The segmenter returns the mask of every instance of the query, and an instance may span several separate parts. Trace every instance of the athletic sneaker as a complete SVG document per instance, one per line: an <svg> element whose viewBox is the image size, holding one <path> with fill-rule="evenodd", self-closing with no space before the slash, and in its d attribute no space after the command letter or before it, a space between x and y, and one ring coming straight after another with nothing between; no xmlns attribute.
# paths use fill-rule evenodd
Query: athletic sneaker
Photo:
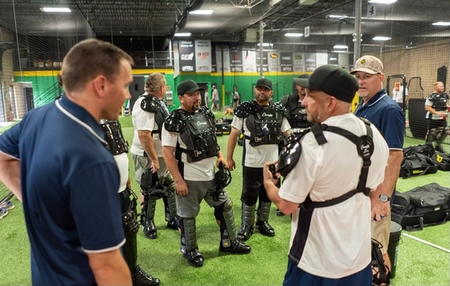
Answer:
<svg viewBox="0 0 450 286"><path fill-rule="evenodd" d="M0 219L1 219L8 214L8 210L4 208L0 208Z"/></svg>
<svg viewBox="0 0 450 286"><path fill-rule="evenodd" d="M14 205L11 201L8 201L0 203L0 208L3 208L9 210L14 209L15 206Z"/></svg>

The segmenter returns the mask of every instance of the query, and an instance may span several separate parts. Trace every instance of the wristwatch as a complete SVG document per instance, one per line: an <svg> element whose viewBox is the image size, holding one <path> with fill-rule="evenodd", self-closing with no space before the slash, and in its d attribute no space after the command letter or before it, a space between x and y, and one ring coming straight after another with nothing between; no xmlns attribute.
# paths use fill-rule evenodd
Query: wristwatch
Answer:
<svg viewBox="0 0 450 286"><path fill-rule="evenodd" d="M391 197L387 196L389 195L384 194L380 194L379 197L380 201L384 203L387 202L391 200Z"/></svg>

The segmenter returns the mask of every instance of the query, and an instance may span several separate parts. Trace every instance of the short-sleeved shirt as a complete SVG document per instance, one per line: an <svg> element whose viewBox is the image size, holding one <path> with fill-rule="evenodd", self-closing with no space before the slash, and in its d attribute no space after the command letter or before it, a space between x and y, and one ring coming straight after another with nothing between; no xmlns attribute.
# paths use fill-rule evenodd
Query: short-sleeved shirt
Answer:
<svg viewBox="0 0 450 286"><path fill-rule="evenodd" d="M402 150L404 141L405 127L405 119L404 114L398 104L387 95L384 89L382 89L365 104L361 101L355 110L354 114L359 117L365 118L375 125L380 131L384 137L390 149L395 150Z"/></svg>
<svg viewBox="0 0 450 286"><path fill-rule="evenodd" d="M153 132L152 135L153 140L157 156L162 157L161 137L159 133L153 131L158 130L162 130L158 126L155 120L155 113L145 111L141 109L141 103L144 98L145 97L141 96L135 101L132 111L132 120L134 128L133 142L129 152L136 155L143 156L144 150L139 139L138 134L138 130L144 131L148 131ZM159 101L162 107L167 109L163 101Z"/></svg>
<svg viewBox="0 0 450 286"><path fill-rule="evenodd" d="M248 139L244 139L244 148L242 164L246 167L257 168L262 168L266 162L272 162L278 159L278 154L279 146L276 144L266 144L253 147ZM251 133L248 129L246 123L247 118L242 118L234 116L231 126L239 131L243 130L245 136L251 136ZM284 133L290 129L290 126L287 118L283 117L281 128L281 132Z"/></svg>
<svg viewBox="0 0 450 286"><path fill-rule="evenodd" d="M119 171L112 155L105 147L104 134L98 122L83 108L70 101L66 96L60 100L32 110L26 114L21 122L4 133L0 138L0 151L12 157L20 160L20 177L24 214L31 246L32 285L93 285L95 281L86 252L99 253L120 248L125 241L122 225L119 196L117 192L119 188Z"/></svg>
<svg viewBox="0 0 450 286"><path fill-rule="evenodd" d="M315 276L338 279L355 273L367 267L371 259L371 236L370 199L362 193L359 193L340 203L329 207L317 208L312 212L299 208L293 212L291 224L290 254L295 253L295 259L291 259L301 269ZM363 160L358 154L356 145L341 135L324 131L323 133L328 142L319 146L312 132L307 133L301 140L302 150L301 157L294 168L285 178L279 192L280 197L288 201L301 204L309 194L312 201L326 201L340 196L357 188ZM374 148L367 180L366 187L374 190L383 180L389 152L385 141L378 130L372 125ZM351 113L327 118L323 123L329 126L337 126L345 129L358 136L368 134L363 122ZM294 249L304 249L300 253ZM303 241L300 237L307 237Z"/></svg>
<svg viewBox="0 0 450 286"><path fill-rule="evenodd" d="M400 86L398 91L395 90L395 87L392 92L392 96L393 100L397 102L398 103L403 103L403 90L404 90L403 86ZM405 88L405 97L409 96L408 95L408 90L409 89Z"/></svg>

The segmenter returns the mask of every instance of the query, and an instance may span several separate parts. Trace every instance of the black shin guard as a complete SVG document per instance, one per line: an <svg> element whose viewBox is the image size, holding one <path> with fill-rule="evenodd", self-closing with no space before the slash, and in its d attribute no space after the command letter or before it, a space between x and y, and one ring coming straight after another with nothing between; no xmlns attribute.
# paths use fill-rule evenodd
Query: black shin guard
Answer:
<svg viewBox="0 0 450 286"><path fill-rule="evenodd" d="M235 225L234 221L234 217L231 200L227 200L227 201L223 203L219 206L215 208L214 214L218 224L220 228L221 238L221 247L230 247L233 240L236 239Z"/></svg>

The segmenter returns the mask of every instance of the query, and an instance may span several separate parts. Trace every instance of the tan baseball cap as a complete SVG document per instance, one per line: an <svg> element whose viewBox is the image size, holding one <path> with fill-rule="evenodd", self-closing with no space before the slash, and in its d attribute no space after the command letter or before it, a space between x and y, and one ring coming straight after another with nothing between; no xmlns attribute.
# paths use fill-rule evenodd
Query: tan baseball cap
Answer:
<svg viewBox="0 0 450 286"><path fill-rule="evenodd" d="M365 55L367 56L363 56L356 61L354 68L350 73L353 74L359 71L364 72L370 74L382 74L383 72L383 65L381 61L376 57L369 55Z"/></svg>

